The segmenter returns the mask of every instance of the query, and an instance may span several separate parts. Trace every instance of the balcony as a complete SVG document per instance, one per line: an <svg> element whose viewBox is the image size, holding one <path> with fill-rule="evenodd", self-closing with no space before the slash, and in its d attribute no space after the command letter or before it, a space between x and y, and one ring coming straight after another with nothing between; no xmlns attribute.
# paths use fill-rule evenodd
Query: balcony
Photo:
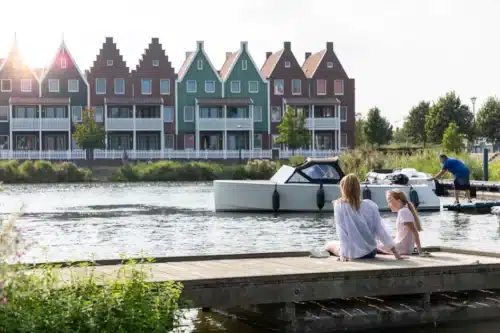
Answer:
<svg viewBox="0 0 500 333"><path fill-rule="evenodd" d="M223 130L237 131L242 130L247 131L253 129L253 123L251 118L199 118L199 122L198 127L200 131L225 131Z"/></svg>
<svg viewBox="0 0 500 333"><path fill-rule="evenodd" d="M162 131L164 125L160 118L136 118L136 130L151 131Z"/></svg>
<svg viewBox="0 0 500 333"><path fill-rule="evenodd" d="M52 130L56 131L59 130L68 131L70 128L70 123L69 118L42 118L42 130Z"/></svg>
<svg viewBox="0 0 500 333"><path fill-rule="evenodd" d="M133 118L107 118L106 121L106 130L109 131L133 131L134 129L134 122Z"/></svg>
<svg viewBox="0 0 500 333"><path fill-rule="evenodd" d="M40 130L40 118L12 118L11 121L11 126L12 130L17 131L36 131Z"/></svg>
<svg viewBox="0 0 500 333"><path fill-rule="evenodd" d="M338 118L330 117L319 118L315 118L309 117L310 118L306 118L306 127L310 130L314 129L317 130L338 130L340 125L339 120Z"/></svg>

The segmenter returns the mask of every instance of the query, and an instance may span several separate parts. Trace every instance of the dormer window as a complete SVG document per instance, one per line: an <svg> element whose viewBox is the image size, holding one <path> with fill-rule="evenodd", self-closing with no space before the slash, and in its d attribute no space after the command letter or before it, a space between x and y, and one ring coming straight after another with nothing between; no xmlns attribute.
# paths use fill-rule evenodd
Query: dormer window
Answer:
<svg viewBox="0 0 500 333"><path fill-rule="evenodd" d="M290 68L291 66L291 62L290 61L286 61L284 62L285 68Z"/></svg>
<svg viewBox="0 0 500 333"><path fill-rule="evenodd" d="M153 60L152 62L152 66L155 67L159 67L159 60Z"/></svg>
<svg viewBox="0 0 500 333"><path fill-rule="evenodd" d="M114 64L113 60L107 60L107 66L109 67L113 66L113 62Z"/></svg>
<svg viewBox="0 0 500 333"><path fill-rule="evenodd" d="M67 68L67 61L65 57L64 56L60 58L60 67L63 69Z"/></svg>
<svg viewBox="0 0 500 333"><path fill-rule="evenodd" d="M333 68L333 62L327 62L327 68Z"/></svg>

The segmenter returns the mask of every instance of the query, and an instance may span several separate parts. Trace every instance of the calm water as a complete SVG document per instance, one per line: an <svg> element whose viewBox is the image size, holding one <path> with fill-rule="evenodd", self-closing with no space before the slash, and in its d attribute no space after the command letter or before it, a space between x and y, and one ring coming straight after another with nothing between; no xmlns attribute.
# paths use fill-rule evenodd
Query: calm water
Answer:
<svg viewBox="0 0 500 333"><path fill-rule="evenodd" d="M26 256L26 261L54 261L96 258L117 258L121 254L132 256L143 253L149 256L163 256L301 250L308 251L328 240L336 239L335 228L331 215L283 215L277 216L257 214L216 214L212 212L213 200L211 184L203 183L186 185L173 183L149 184L28 185L6 186L4 192L0 193L0 213L12 213L24 204L27 237L37 243ZM422 214L424 229L421 235L424 245L440 245L498 251L500 243L500 221L497 215L471 215L443 212ZM192 310L183 332L209 333L231 332L252 333L263 332L262 329L253 329L236 321ZM482 323L479 327L426 328L407 331L412 333L429 332L472 332L479 333L500 330L500 324ZM389 230L394 230L395 214L383 214Z"/></svg>

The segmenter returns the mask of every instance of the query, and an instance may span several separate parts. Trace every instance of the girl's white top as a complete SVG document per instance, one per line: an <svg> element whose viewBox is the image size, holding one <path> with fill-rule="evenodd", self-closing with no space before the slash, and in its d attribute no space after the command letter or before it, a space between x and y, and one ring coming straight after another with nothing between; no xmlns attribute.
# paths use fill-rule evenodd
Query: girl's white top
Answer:
<svg viewBox="0 0 500 333"><path fill-rule="evenodd" d="M337 226L337 230L340 240L340 255L349 258L359 258L364 256L375 250L377 246L377 240L379 240L386 246L390 248L394 246L394 242L384 227L382 223L378 207L372 200L362 200L359 211L355 211L349 203L336 201L334 204L334 216Z"/></svg>

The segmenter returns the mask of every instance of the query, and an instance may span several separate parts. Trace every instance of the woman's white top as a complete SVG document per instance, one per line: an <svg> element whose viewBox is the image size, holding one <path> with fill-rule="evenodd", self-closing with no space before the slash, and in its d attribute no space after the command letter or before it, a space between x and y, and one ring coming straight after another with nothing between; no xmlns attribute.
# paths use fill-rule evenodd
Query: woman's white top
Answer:
<svg viewBox="0 0 500 333"><path fill-rule="evenodd" d="M337 226L337 230L340 240L340 255L347 258L360 258L375 250L377 246L377 240L379 240L386 246L390 248L394 246L393 240L384 227L382 223L378 207L372 200L362 200L359 211L355 211L349 203L337 201L334 204L334 216Z"/></svg>

